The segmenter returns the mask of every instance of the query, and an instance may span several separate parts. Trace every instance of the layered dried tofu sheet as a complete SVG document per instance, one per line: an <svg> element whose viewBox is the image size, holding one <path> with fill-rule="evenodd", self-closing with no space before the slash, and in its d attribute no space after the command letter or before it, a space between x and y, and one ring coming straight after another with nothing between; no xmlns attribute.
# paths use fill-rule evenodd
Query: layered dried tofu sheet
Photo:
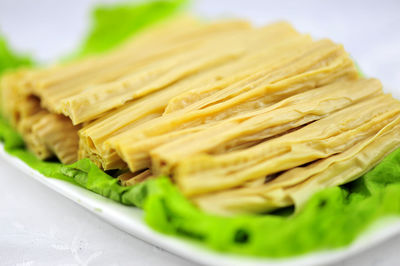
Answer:
<svg viewBox="0 0 400 266"><path fill-rule="evenodd" d="M342 46L327 39L316 40L298 32L288 23L280 22L257 28L245 21L233 20L207 22L185 15L154 25L110 52L67 63L33 69L23 69L4 75L1 81L3 114L23 137L29 149L41 159L56 157L63 163L68 164L83 158L89 158L103 170L118 169L120 184L128 186L161 176L169 176L185 196L203 210L218 214L262 213L292 205L299 207L316 191L352 181L371 169L388 154L400 146L400 102L382 91L382 85L377 79L360 77L351 58Z"/></svg>

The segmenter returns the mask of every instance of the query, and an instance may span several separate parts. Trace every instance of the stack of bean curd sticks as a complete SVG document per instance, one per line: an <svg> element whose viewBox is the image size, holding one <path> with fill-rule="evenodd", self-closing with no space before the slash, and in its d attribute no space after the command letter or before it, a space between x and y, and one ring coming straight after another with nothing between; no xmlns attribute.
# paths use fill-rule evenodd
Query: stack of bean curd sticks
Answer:
<svg viewBox="0 0 400 266"><path fill-rule="evenodd" d="M242 20L226 20L206 23L189 16L180 16L149 28L110 52L67 63L36 69L23 69L6 74L1 80L3 113L24 138L29 149L41 159L56 157L63 163L68 164L83 158L89 158L104 170L118 169L118 177L123 185L134 185L147 179L167 175L191 201L205 211L226 215L242 213L262 213L290 205L300 206L317 190L350 182L368 171L390 153L400 146L400 102L382 91L382 85L378 80L360 77L352 60L342 46L327 39L317 40L298 32L288 23L280 22L257 28Z"/></svg>

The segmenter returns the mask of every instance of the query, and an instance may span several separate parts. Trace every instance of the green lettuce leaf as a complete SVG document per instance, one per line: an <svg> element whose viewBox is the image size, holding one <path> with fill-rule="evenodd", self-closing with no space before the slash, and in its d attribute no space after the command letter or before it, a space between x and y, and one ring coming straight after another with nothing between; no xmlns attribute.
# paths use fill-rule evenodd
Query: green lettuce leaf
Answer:
<svg viewBox="0 0 400 266"><path fill-rule="evenodd" d="M248 216L222 217L206 214L190 204L166 178L156 180L158 188L157 193L149 195L144 205L146 222L152 227L160 232L189 238L205 244L211 248L224 252L249 255L275 257L284 257L298 255L313 251L338 248L349 244L374 221L381 217L400 214L400 148L387 157L376 167L358 180L341 187L328 188L316 194L309 200L304 209L297 214L288 216L281 213Z"/></svg>
<svg viewBox="0 0 400 266"><path fill-rule="evenodd" d="M168 1L162 0L146 2L139 4L135 3L129 4L119 4L111 6L100 6L96 8L92 14L92 19L93 29L90 31L81 47L78 51L76 56L80 57L92 54L104 52L118 45L134 34L154 23L166 18L174 14L184 6L189 0L172 0Z"/></svg>
<svg viewBox="0 0 400 266"><path fill-rule="evenodd" d="M71 178L80 185L98 194L126 205L133 206L142 207L147 194L146 189L146 183L142 183L135 186L126 187L120 185L118 179L112 177L97 167L93 162L86 158L79 161L71 165L64 166L60 169L63 174Z"/></svg>
<svg viewBox="0 0 400 266"><path fill-rule="evenodd" d="M198 242L218 251L256 256L283 257L298 255L313 251L343 247L351 242L373 222L386 215L400 215L400 149L394 152L371 171L357 180L344 186L326 189L314 195L300 213L294 214L290 208L273 214L224 217L207 214L192 205L166 177L148 180L140 184L129 187L121 186L118 181L101 170L87 158L70 165L63 165L57 162L43 162L26 150L22 139L6 121L0 118L0 138L4 143L5 150L10 154L19 158L45 176L64 180L78 185L123 204L131 206L138 206L144 209L146 222L157 231ZM160 19L165 13L160 8L159 4L153 4L137 9L130 5L124 12L123 6L119 6L109 12L103 10L96 13L97 25L83 46L80 55L101 52L111 48L125 39L129 32L136 32L141 26L153 20L143 14L149 14L154 6L156 14L161 14ZM10 68L32 64L32 60L14 55L10 50L3 39L0 39L0 72ZM121 25L119 14L129 20L127 28L109 38L116 24ZM183 1L174 1L170 10L176 10L173 5ZM136 10L142 10L139 16Z"/></svg>
<svg viewBox="0 0 400 266"><path fill-rule="evenodd" d="M16 55L16 54L12 52L10 48L5 39L1 36L0 37L0 76L4 71L14 69L23 66L31 66L33 63L32 59L27 56Z"/></svg>
<svg viewBox="0 0 400 266"><path fill-rule="evenodd" d="M45 176L59 179L67 181L72 183L77 184L74 180L69 177L64 175L61 171L61 168L65 166L58 162L51 162L43 161L39 159L25 148L25 145L21 137L8 123L5 119L0 117L0 140L3 141L5 151L14 156L19 158L32 168L36 170Z"/></svg>

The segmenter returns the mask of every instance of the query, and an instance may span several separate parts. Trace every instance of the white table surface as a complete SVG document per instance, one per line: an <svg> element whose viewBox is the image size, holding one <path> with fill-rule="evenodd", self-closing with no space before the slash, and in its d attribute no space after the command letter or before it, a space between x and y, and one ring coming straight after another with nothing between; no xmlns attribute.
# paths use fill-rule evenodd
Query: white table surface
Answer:
<svg viewBox="0 0 400 266"><path fill-rule="evenodd" d="M62 196L38 183L0 160L0 265L175 265L195 265L135 238L113 227ZM205 0L196 2L192 9L206 17L228 16L247 17L260 24L280 19L288 19L301 31L308 32L317 37L328 37L343 44L359 64L367 75L380 78L385 86L392 88L396 96L400 97L400 1L320 1L316 0L300 1L291 1L249 0L244 1L224 0ZM100 1L88 0L0 0L0 30L19 50L31 53L40 61L48 62L73 50L88 27L88 12L91 6ZM374 265L387 266L399 265L400 236L394 236L391 240L380 246L337 264L345 266L370 266ZM102 2L116 2L110 0Z"/></svg>

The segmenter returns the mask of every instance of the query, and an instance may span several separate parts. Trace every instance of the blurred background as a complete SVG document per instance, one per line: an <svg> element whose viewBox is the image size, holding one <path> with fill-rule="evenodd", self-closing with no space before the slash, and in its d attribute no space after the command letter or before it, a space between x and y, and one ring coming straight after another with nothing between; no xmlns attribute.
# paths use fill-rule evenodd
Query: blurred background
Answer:
<svg viewBox="0 0 400 266"><path fill-rule="evenodd" d="M0 265L166 265L193 265L188 262L174 256L134 238L114 228L85 210L7 165L1 159L0 214ZM344 45L358 63L363 72L368 76L380 78L386 87L400 98L400 0L358 0L354 1L332 0L271 1L267 0L196 0L187 8L200 16L208 18L233 17L247 18L259 25L278 20L289 20L299 31L309 33L317 38L327 37ZM14 49L32 55L37 60L44 63L51 62L66 55L77 48L90 26L90 10L97 4L111 4L122 1L112 0L0 0L0 34L4 35ZM337 265L349 266L360 265L366 266L379 265L393 266L398 264L400 244L400 237L398 236L376 248L343 262Z"/></svg>

